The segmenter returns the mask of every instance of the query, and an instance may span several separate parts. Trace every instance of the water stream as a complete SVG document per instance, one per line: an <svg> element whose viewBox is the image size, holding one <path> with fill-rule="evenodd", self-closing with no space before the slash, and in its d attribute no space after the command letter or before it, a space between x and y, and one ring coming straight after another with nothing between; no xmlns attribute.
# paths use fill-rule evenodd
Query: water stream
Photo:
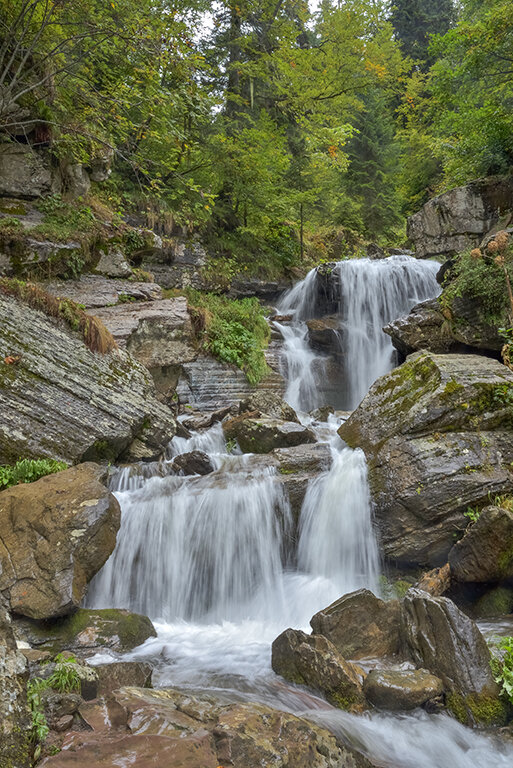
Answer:
<svg viewBox="0 0 513 768"><path fill-rule="evenodd" d="M132 658L149 659L155 664L154 685L214 691L219 695L260 702L314 719L359 748L383 768L439 768L512 767L513 748L506 748L492 737L470 731L444 715L430 716L422 712L406 715L372 713L357 717L331 707L322 699L275 676L270 666L270 644L287 626L308 630L311 616L346 592L364 586L378 592L379 554L372 523L364 453L345 448L335 432L341 420L333 416L321 425L302 415L332 452L332 467L309 483L297 525L279 476L261 457L228 453L219 424L188 439L175 437L170 445L170 457L196 448L208 452L216 469L211 475L186 477L169 474L167 466L153 466L138 474L126 468L113 477L114 488L122 509L122 523L115 552L90 586L89 606L128 608L151 616L159 634L132 653ZM412 279L417 267L409 269L401 289L396 279L395 261L386 280L387 267L382 261L371 283L395 298L380 303L358 286L366 284L348 268L340 268L352 277L351 291L364 296L365 312L388 317L398 309L437 292L432 280L434 268L421 269L422 279ZM294 305L296 313L289 340L284 330L289 376L288 399L303 411L310 406L308 372L290 350L303 331L301 320L308 316L315 275L311 274L285 298L281 307ZM379 367L366 367L366 380L392 367L390 350L380 356ZM365 316L361 328L374 329L383 320ZM348 329L357 316L356 310L352 320L342 313L340 322ZM363 373L355 367L358 386L363 386Z"/></svg>

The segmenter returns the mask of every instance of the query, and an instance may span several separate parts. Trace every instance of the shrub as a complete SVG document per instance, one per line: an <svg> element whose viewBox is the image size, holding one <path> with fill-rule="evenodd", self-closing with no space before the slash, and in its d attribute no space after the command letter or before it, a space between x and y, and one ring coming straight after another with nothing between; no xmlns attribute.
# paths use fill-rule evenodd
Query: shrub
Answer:
<svg viewBox="0 0 513 768"><path fill-rule="evenodd" d="M21 459L13 465L0 466L0 489L7 488L19 484L33 482L47 475L61 471L67 468L66 463L50 459L40 459L36 460L28 459Z"/></svg>
<svg viewBox="0 0 513 768"><path fill-rule="evenodd" d="M500 638L496 643L496 647L499 651L498 655L493 657L491 663L493 675L495 680L501 688L501 694L513 705L513 636Z"/></svg>
<svg viewBox="0 0 513 768"><path fill-rule="evenodd" d="M82 306L69 299L62 299L49 294L37 285L10 278L0 278L0 294L14 298L37 310L42 311L47 315L65 322L71 329L77 331L82 335L84 342L92 352L98 352L102 354L109 353L118 348L115 340L99 318L86 314Z"/></svg>
<svg viewBox="0 0 513 768"><path fill-rule="evenodd" d="M54 194L44 199L38 203L38 208L44 215L44 221L32 230L33 234L57 241L66 241L72 239L81 239L89 235L100 227L90 206L65 202L59 194Z"/></svg>
<svg viewBox="0 0 513 768"><path fill-rule="evenodd" d="M232 300L213 294L206 294L191 290L187 294L196 333L208 351L218 359L235 365L244 371L250 384L256 384L269 372L264 354L270 335L270 330L261 306L256 298L247 298L239 300Z"/></svg>

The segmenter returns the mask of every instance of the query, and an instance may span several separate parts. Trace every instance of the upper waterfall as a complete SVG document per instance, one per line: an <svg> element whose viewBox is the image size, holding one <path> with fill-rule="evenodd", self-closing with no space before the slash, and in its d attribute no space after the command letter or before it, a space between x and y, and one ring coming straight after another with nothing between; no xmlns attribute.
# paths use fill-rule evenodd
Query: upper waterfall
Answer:
<svg viewBox="0 0 513 768"><path fill-rule="evenodd" d="M292 325L278 325L284 337L283 359L288 385L286 399L297 409L308 410L324 404L322 394L326 391L330 378L336 380L330 385L337 401L330 403L344 410L352 410L357 406L375 380L392 369L396 361L395 352L389 337L382 330L386 324L409 312L415 304L436 296L441 291L435 277L440 265L436 262L419 260L407 255L395 255L382 260L360 259L348 259L334 264L329 279L333 284L328 306L323 310L324 297L320 292L318 270L313 268L306 278L284 296L278 308L281 314L293 314ZM333 314L333 308L338 319L337 326L333 331L334 347L338 348L340 363L337 370L328 370L326 357L321 354L314 354L308 343L308 329L304 322L324 314Z"/></svg>

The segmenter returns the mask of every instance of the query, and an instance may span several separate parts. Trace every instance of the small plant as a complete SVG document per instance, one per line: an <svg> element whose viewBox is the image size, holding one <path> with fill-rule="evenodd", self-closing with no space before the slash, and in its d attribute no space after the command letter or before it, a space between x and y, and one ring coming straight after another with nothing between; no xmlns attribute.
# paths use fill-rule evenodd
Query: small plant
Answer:
<svg viewBox="0 0 513 768"><path fill-rule="evenodd" d="M41 459L37 460L27 459L20 459L15 465L0 466L0 490L19 484L33 482L47 475L67 469L67 464L51 459Z"/></svg>
<svg viewBox="0 0 513 768"><path fill-rule="evenodd" d="M464 516L468 518L471 524L473 524L479 519L481 511L477 508L474 508L469 506L464 514Z"/></svg>
<svg viewBox="0 0 513 768"><path fill-rule="evenodd" d="M18 232L23 229L21 222L18 218L10 216L6 216L1 218L0 219L0 232L8 234Z"/></svg>
<svg viewBox="0 0 513 768"><path fill-rule="evenodd" d="M47 687L52 689L61 693L69 693L80 690L81 684L81 678L77 669L78 660L73 656L66 657L61 653L55 657L56 666L54 671L46 681Z"/></svg>
<svg viewBox="0 0 513 768"><path fill-rule="evenodd" d="M44 714L41 696L42 691L47 688L47 681L40 678L34 678L28 682L27 689L27 699L31 715L32 724L31 729L31 740L37 744L36 750L39 754L34 753L34 757L37 761L40 753L40 744L46 740L49 732L49 728Z"/></svg>
<svg viewBox="0 0 513 768"><path fill-rule="evenodd" d="M513 636L500 638L495 644L500 654L492 657L491 664L493 675L496 682L501 687L501 694L513 705Z"/></svg>

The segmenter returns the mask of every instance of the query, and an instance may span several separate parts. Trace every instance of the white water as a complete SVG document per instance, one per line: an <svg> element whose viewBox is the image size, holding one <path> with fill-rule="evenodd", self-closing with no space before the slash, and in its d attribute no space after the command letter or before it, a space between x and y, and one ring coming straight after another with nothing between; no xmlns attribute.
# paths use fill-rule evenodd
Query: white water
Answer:
<svg viewBox="0 0 513 768"><path fill-rule="evenodd" d="M332 446L333 468L311 483L302 507L297 544L289 505L277 477L258 457L227 455L220 425L189 439L174 438L170 446L170 456L200 448L210 454L218 471L205 477L162 477L162 467L148 478L149 469L135 477L123 469L114 480L122 510L122 523L115 552L92 584L88 604L97 607L125 607L145 613L154 619L158 634L132 653L131 658L146 658L155 663L154 684L213 691L232 698L258 701L314 719L357 747L384 768L510 768L513 763L513 749L497 743L490 737L467 730L446 716L373 714L357 717L332 708L325 701L276 677L270 667L270 644L288 625L308 631L309 617L346 592L364 586L377 590L379 555L372 527L365 461L362 452L344 449L336 433L337 421L332 418L317 433ZM301 387L296 379L306 380L302 370L291 367L290 392L295 391L298 406L304 410L308 387ZM308 312L308 293L302 283L295 291L299 317Z"/></svg>
<svg viewBox="0 0 513 768"><path fill-rule="evenodd" d="M341 291L338 312L340 323L338 334L343 367L340 377L338 406L345 410L355 409L375 380L392 369L396 361L394 349L389 336L383 333L382 328L388 323L409 312L415 304L438 295L440 288L436 281L439 264L402 255L380 260L352 259L338 262L333 270L340 281ZM276 324L284 338L284 366L288 383L285 399L297 409L311 410L321 404L326 372L320 356L314 355L308 344L308 332L305 321L314 317L317 289L315 268L281 300L279 307L280 314L293 314L293 325Z"/></svg>

